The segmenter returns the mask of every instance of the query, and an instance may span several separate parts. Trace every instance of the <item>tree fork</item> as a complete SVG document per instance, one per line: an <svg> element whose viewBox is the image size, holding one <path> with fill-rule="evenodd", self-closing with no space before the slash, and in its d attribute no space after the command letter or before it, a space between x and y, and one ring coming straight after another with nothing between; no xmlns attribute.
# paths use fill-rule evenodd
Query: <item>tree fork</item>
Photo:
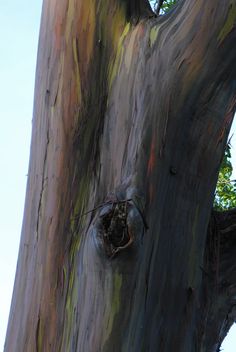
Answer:
<svg viewBox="0 0 236 352"><path fill-rule="evenodd" d="M234 267L226 268L230 251L223 243L207 234L218 170L235 109L236 52L233 48L236 37L236 0L181 1L169 15L153 18L148 1L102 0L98 1L66 0L44 0L37 69L31 153L24 219L15 284L5 348L6 352L58 351L119 352L155 351L172 352L216 351L232 319L226 317L233 305L221 287L225 269L231 286L234 282Z"/></svg>

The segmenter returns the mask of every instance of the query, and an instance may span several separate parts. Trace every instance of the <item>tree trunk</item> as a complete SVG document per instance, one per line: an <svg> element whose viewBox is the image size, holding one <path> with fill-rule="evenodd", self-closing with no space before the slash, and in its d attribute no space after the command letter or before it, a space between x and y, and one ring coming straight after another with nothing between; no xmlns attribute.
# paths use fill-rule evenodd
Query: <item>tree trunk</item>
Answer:
<svg viewBox="0 0 236 352"><path fill-rule="evenodd" d="M211 214L217 175L236 104L236 49L236 0L182 0L170 14L155 18L147 0L44 0L38 55L31 153L23 226L16 277L5 347L6 352L78 351L83 352L170 352L217 351L228 329L235 318L236 268L234 261L236 249L236 211Z"/></svg>

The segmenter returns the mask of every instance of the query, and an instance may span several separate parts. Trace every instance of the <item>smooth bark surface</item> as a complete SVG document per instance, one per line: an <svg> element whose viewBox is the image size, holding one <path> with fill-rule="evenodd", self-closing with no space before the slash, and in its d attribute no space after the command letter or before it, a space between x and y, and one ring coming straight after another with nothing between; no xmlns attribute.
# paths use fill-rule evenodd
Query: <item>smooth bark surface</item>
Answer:
<svg viewBox="0 0 236 352"><path fill-rule="evenodd" d="M25 210L17 270L5 348L6 352L58 351L103 352L171 352L216 351L235 317L235 298L236 268L234 262L235 252L234 213L210 215L217 175L236 105L236 49L236 0L182 0L169 15L155 18L147 1L119 0L44 0L39 46L31 152Z"/></svg>

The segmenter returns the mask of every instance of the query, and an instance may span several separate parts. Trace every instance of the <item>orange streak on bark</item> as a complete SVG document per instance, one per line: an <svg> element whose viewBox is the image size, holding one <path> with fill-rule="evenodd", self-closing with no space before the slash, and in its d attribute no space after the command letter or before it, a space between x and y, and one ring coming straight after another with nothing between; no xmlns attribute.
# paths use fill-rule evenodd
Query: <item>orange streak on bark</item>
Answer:
<svg viewBox="0 0 236 352"><path fill-rule="evenodd" d="M149 176L152 172L154 168L156 163L156 158L155 151L156 141L154 136L152 139L152 140L150 156L148 162L148 174Z"/></svg>
<svg viewBox="0 0 236 352"><path fill-rule="evenodd" d="M80 56L81 62L85 63L87 67L89 63L93 53L94 45L94 40L96 20L95 7L94 1L90 0L91 1L85 2L83 3L81 9L79 13L80 14L77 20L77 24L79 29L80 29L79 36Z"/></svg>
<svg viewBox="0 0 236 352"><path fill-rule="evenodd" d="M154 188L153 184L150 184L149 187L149 199L150 203L151 203L154 197Z"/></svg>
<svg viewBox="0 0 236 352"><path fill-rule="evenodd" d="M147 173L149 177L152 173L156 165L156 138L154 135L152 138L151 149L149 158L148 163L148 171ZM154 187L152 183L151 182L153 181L150 181L149 188L149 199L151 203L154 197Z"/></svg>
<svg viewBox="0 0 236 352"><path fill-rule="evenodd" d="M67 1L64 1L63 6L56 4L52 4L52 7L51 12L53 15L53 20L52 18L53 23L53 27L52 27L54 35L53 38L53 45L56 50L57 51L61 49L62 47L62 42L65 22L65 18L67 5Z"/></svg>
<svg viewBox="0 0 236 352"><path fill-rule="evenodd" d="M54 28L54 32L55 40L54 38L55 48L57 50L59 50L61 46L61 22L59 21L57 22L56 23Z"/></svg>

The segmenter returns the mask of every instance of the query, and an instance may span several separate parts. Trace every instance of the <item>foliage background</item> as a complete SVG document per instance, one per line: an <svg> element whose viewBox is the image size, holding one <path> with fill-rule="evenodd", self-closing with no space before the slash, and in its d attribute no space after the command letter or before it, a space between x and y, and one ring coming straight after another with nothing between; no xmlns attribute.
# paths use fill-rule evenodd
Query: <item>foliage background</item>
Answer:
<svg viewBox="0 0 236 352"><path fill-rule="evenodd" d="M232 178L233 171L231 151L231 145L229 140L227 145L219 173L218 180L215 193L214 208L217 210L225 210L236 207L236 180Z"/></svg>

